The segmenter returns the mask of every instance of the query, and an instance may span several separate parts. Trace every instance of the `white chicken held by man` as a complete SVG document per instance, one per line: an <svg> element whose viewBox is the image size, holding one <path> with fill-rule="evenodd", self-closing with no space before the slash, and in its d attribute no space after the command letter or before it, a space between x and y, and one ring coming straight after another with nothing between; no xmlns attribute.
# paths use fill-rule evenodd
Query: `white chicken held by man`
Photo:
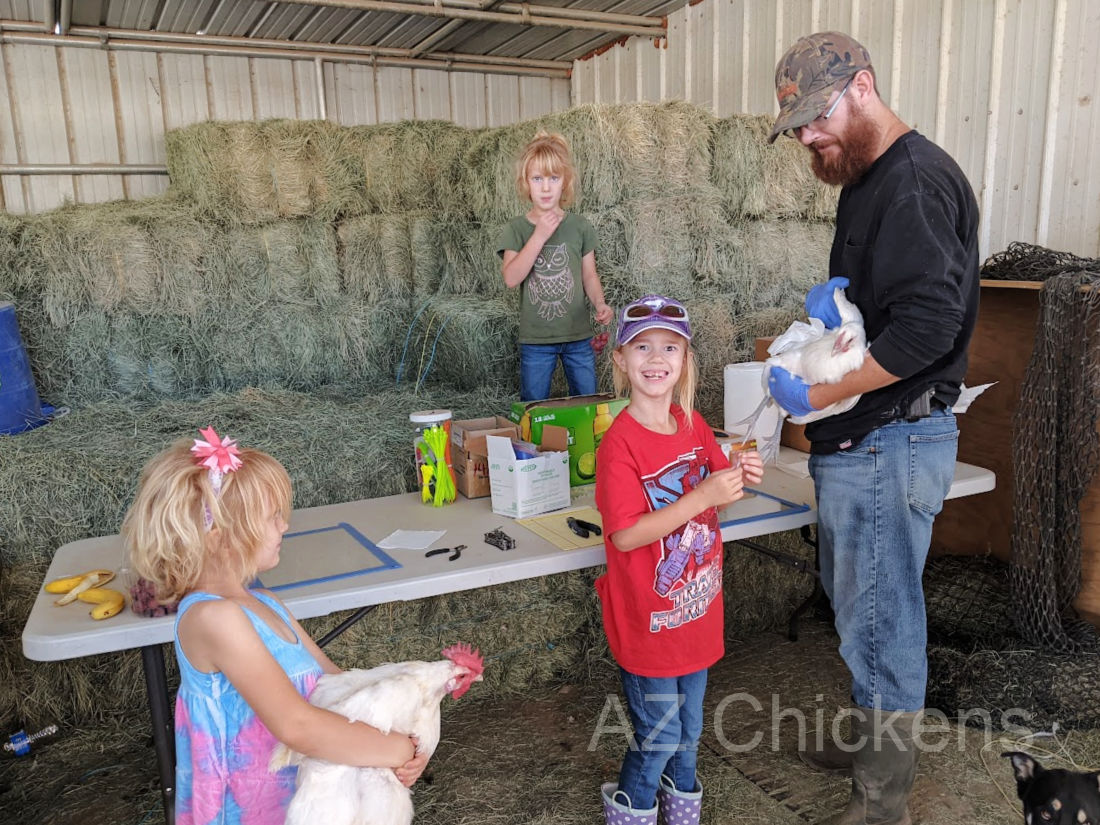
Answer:
<svg viewBox="0 0 1100 825"><path fill-rule="evenodd" d="M842 323L833 329L826 329L819 319L811 317L809 325L796 322L798 326L812 330L805 342L788 348L776 346L780 339L769 350L771 356L766 362L769 367L780 366L812 385L837 383L848 373L861 367L867 350L865 330L860 310L846 298L841 288L835 288L834 301ZM795 423L802 423L846 410L827 408L829 412L822 410L810 419L792 418ZM859 400L857 396L838 403L849 409ZM816 333L818 337L808 337Z"/></svg>
<svg viewBox="0 0 1100 825"><path fill-rule="evenodd" d="M809 385L838 383L846 374L861 367L868 349L862 315L857 307L845 298L844 289L848 280L838 278L816 288L827 294L832 305L832 326L828 328L819 316L810 313L809 323L795 322L771 344L762 378L765 395L754 412L734 426L744 425L746 437L756 439L759 455L766 462L774 460L778 454L783 421L787 416L794 424L802 424L847 411L860 399L858 395L844 399L819 410L814 410L802 415L794 415L776 402L771 393L771 370L777 366ZM779 417L765 416L766 410L778 407ZM763 421L773 421L775 425L765 432Z"/></svg>
<svg viewBox="0 0 1100 825"><path fill-rule="evenodd" d="M385 733L398 732L418 739L417 752L432 755L440 739L440 702L447 693L457 700L476 681L482 680L483 660L477 651L462 643L442 650L443 660L432 662L408 662L382 665L371 669L356 669L322 676L308 699L310 703L374 727ZM269 766L273 771L292 764L298 765L297 789L288 809L286 825L410 825L413 818L412 792L399 781L393 769L344 766L295 753L283 745L276 747Z"/></svg>

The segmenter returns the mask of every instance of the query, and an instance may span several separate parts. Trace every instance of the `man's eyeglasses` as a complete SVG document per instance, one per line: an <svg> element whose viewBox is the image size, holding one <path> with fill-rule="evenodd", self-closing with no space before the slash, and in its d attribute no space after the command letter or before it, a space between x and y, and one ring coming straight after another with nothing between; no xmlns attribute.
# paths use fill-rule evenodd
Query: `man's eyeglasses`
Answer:
<svg viewBox="0 0 1100 825"><path fill-rule="evenodd" d="M816 118L811 123L819 120L826 121L831 117L853 81L855 76L854 74L848 80L835 100ZM799 126L784 130L782 133L786 137L797 140L803 127Z"/></svg>

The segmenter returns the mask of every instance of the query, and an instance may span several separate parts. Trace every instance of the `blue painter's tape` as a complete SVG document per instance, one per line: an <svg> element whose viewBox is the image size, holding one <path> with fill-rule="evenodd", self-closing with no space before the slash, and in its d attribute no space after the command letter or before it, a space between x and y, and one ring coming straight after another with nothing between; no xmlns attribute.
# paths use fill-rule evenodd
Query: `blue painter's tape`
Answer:
<svg viewBox="0 0 1100 825"><path fill-rule="evenodd" d="M781 509L775 512L761 514L720 522L719 526L723 528L781 517L796 513L807 512L811 509L809 505L792 502L777 496L752 488L745 487L745 490L753 493L757 496L774 501L781 505Z"/></svg>
<svg viewBox="0 0 1100 825"><path fill-rule="evenodd" d="M355 541L372 554L377 564L350 571L271 586L266 589L276 592L304 586L328 582L387 570L400 569L402 565L367 538L352 525L342 522L332 526L285 534L284 539L342 530L352 537ZM252 586L264 588L263 583L257 578Z"/></svg>

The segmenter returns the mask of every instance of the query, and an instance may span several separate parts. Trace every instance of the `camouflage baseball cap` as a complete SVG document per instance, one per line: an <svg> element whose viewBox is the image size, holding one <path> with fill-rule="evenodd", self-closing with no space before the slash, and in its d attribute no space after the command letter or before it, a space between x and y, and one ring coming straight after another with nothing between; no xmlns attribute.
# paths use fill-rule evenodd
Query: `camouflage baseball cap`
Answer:
<svg viewBox="0 0 1100 825"><path fill-rule="evenodd" d="M771 144L782 131L803 126L817 118L826 107L830 94L862 69L872 69L870 55L862 45L846 34L831 31L813 34L799 39L781 58L776 67L775 84L780 111L768 139Z"/></svg>

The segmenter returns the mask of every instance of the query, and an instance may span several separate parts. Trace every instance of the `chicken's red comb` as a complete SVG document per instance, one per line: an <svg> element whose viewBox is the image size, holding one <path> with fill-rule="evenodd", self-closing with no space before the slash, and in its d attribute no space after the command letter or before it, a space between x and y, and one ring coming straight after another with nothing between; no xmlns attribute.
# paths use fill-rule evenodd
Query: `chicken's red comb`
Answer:
<svg viewBox="0 0 1100 825"><path fill-rule="evenodd" d="M484 665L482 656L478 650L465 643L459 643L442 650L442 655L456 664L470 669L475 675L482 673Z"/></svg>

